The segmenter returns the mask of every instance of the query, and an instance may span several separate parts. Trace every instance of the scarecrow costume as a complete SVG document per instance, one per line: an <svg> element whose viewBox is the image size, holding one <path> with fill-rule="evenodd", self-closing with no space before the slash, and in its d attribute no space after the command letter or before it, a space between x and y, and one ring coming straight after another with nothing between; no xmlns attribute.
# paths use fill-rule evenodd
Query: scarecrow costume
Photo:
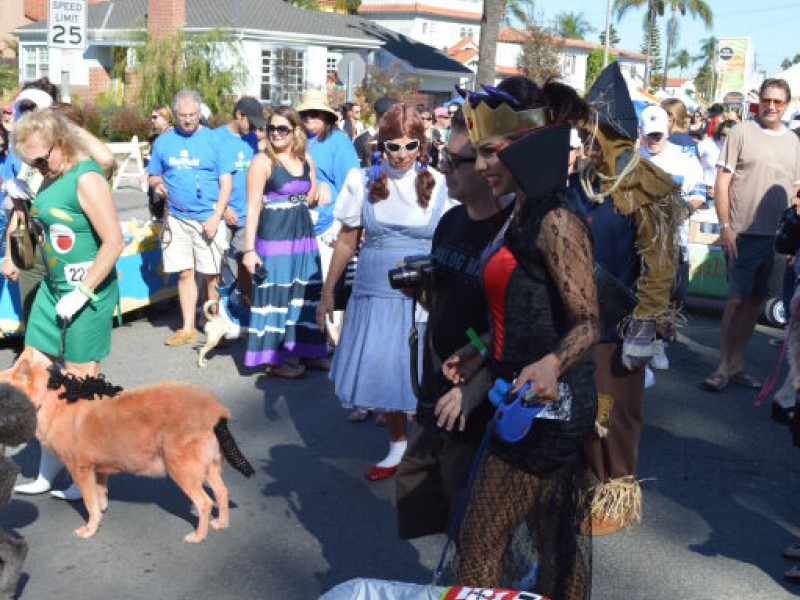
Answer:
<svg viewBox="0 0 800 600"><path fill-rule="evenodd" d="M596 111L597 123L590 135L602 152L602 164L592 164L581 175L576 183L593 235L595 260L636 296L638 302L630 316L603 331L593 351L596 368L594 376L599 404L596 426L585 445L584 456L598 482L593 493L590 525L593 536L611 533L641 520L641 491L635 476L641 430L645 367L652 355L657 330L664 331L674 327L675 312L670 305L670 293L677 262L676 231L686 214L679 188L668 174L640 155L636 147L638 120L625 82L615 61L601 73L586 97Z"/></svg>

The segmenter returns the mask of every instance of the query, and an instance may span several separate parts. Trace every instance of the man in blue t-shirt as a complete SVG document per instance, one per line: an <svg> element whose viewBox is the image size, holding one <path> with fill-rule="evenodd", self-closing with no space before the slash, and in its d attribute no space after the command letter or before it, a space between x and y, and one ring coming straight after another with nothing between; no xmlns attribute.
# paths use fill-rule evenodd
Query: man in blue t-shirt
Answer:
<svg viewBox="0 0 800 600"><path fill-rule="evenodd" d="M159 136L153 147L148 167L149 183L156 195L166 199L168 212L162 243L164 272L179 272L178 290L183 322L182 327L166 340L167 345L176 346L196 342L195 312L198 296L195 272L203 274L208 299L216 299L223 254L228 246L228 232L222 221L232 189L232 174L235 170L234 161L219 150L218 136L212 130L200 125L201 101L199 94L191 90L184 90L175 95L174 110L177 120L177 127Z"/></svg>
<svg viewBox="0 0 800 600"><path fill-rule="evenodd" d="M213 130L218 137L219 152L234 163L232 191L223 217L230 231L230 244L227 261L233 275L238 278L239 274L244 272L238 269L244 250L244 227L247 210L247 197L246 182L247 170L253 157L258 150L255 130L264 128L266 124L261 104L255 97L243 96L236 104L233 111L233 118L229 123Z"/></svg>

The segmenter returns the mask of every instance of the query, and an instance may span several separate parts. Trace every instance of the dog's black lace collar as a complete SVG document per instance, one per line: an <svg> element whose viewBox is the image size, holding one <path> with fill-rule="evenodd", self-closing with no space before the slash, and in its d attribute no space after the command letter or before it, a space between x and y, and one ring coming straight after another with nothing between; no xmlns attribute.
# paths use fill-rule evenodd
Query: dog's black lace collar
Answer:
<svg viewBox="0 0 800 600"><path fill-rule="evenodd" d="M64 386L64 391L58 396L70 403L83 399L92 400L97 396L114 396L123 391L123 387L114 385L106 381L104 375L90 376L80 378L71 373L63 372L58 365L54 364L47 368L49 373L48 389L56 390Z"/></svg>

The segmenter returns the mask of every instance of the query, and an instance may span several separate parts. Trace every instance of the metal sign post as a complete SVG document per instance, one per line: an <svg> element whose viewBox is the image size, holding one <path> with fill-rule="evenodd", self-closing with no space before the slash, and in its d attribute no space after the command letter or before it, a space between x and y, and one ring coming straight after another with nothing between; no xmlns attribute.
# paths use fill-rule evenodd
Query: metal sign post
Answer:
<svg viewBox="0 0 800 600"><path fill-rule="evenodd" d="M74 65L72 64L77 55L81 56L86 47L87 29L87 0L48 0L48 30L47 41L48 49L59 49L61 53L61 81L62 101L70 102L70 72Z"/></svg>
<svg viewBox="0 0 800 600"><path fill-rule="evenodd" d="M347 102L353 102L355 95L355 87L359 85L363 82L366 72L366 64L362 57L355 53L345 53L337 64L338 79L345 84Z"/></svg>

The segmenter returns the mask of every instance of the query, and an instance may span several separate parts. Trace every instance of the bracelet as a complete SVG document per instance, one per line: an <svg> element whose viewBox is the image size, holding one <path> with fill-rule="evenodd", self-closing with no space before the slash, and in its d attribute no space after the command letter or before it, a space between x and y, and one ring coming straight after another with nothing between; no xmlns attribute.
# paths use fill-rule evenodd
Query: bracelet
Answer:
<svg viewBox="0 0 800 600"><path fill-rule="evenodd" d="M77 285L77 289L87 297L93 302L98 302L99 298L93 291L89 289L81 282Z"/></svg>
<svg viewBox="0 0 800 600"><path fill-rule="evenodd" d="M331 292L321 292L321 297L335 297L335 293Z"/></svg>
<svg viewBox="0 0 800 600"><path fill-rule="evenodd" d="M249 253L253 253L257 251L254 249L243 250L243 255L245 255Z"/></svg>

